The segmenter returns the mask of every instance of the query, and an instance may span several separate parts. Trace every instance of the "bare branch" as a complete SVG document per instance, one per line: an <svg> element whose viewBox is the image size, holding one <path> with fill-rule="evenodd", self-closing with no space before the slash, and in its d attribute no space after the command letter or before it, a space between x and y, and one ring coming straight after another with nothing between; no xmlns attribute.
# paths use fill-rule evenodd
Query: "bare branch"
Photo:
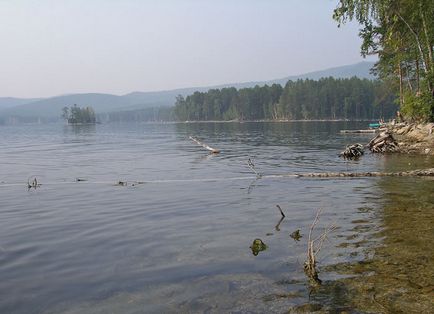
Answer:
<svg viewBox="0 0 434 314"><path fill-rule="evenodd" d="M220 153L220 151L209 146L203 143L191 136L188 138L190 139L199 145L210 151L212 152L210 153L216 154Z"/></svg>

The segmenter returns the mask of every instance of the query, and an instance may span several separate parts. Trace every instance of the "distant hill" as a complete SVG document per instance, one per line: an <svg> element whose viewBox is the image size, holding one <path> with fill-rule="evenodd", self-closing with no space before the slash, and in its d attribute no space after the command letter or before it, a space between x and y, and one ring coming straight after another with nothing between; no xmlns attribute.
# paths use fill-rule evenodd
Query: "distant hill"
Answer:
<svg viewBox="0 0 434 314"><path fill-rule="evenodd" d="M107 94L89 93L87 94L76 94L60 96L39 100L9 108L0 112L0 115L27 117L48 117L59 116L60 118L62 107L69 106L76 104L80 106L92 106L96 112L100 111L101 112L116 110L125 106L130 105L129 100L121 96Z"/></svg>
<svg viewBox="0 0 434 314"><path fill-rule="evenodd" d="M374 66L375 62L361 62L356 64L351 65L332 68L320 71L317 71L299 75L285 77L285 78L269 81L268 80L267 84L273 84L273 83L285 85L288 80L308 79L317 80L324 77L345 78L350 78L354 76L361 78L371 79L375 79L374 75L370 73L371 68Z"/></svg>
<svg viewBox="0 0 434 314"><path fill-rule="evenodd" d="M121 96L108 94L94 93L65 95L42 99L0 98L0 117L30 117L51 118L60 117L62 107L76 104L80 106L92 106L97 113L103 113L151 108L153 107L170 106L174 104L176 96L181 95L185 96L193 93L196 91L208 91L209 89L229 87L241 88L252 87L256 85L275 84L285 85L288 80L306 79L307 78L316 80L322 77L347 78L354 76L361 78L374 79L373 75L369 73L374 63L370 62L362 62L356 64L337 67L319 71L272 80L229 84L224 84L216 86L187 88L163 91L149 92L134 92Z"/></svg>
<svg viewBox="0 0 434 314"><path fill-rule="evenodd" d="M0 110L17 106L28 103L40 100L40 97L38 100L37 98L31 99L25 99L9 97L0 97Z"/></svg>

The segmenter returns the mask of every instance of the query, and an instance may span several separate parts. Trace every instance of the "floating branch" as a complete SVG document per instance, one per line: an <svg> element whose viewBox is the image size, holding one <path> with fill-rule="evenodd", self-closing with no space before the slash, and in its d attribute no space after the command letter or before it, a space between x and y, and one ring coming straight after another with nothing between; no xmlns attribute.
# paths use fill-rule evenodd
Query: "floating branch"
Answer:
<svg viewBox="0 0 434 314"><path fill-rule="evenodd" d="M363 130L341 130L340 133L377 133L378 131L378 129L367 129Z"/></svg>
<svg viewBox="0 0 434 314"><path fill-rule="evenodd" d="M421 169L409 171L397 172L335 172L313 173L309 173L289 174L277 176L266 176L269 177L316 177L321 178L332 177L330 178L337 177L397 177L420 176L434 176L434 168L427 169Z"/></svg>
<svg viewBox="0 0 434 314"><path fill-rule="evenodd" d="M322 281L319 279L318 274L316 267L316 257L321 250L324 243L327 238L329 233L333 231L337 228L335 224L328 225L320 235L313 239L313 232L319 221L319 219L322 209L319 209L316 214L315 218L310 228L308 239L307 258L304 264L304 270L310 281L312 285L320 285Z"/></svg>
<svg viewBox="0 0 434 314"><path fill-rule="evenodd" d="M262 176L262 175L258 173L255 169L255 166L252 160L249 158L247 162L248 167L254 172L257 178L261 178Z"/></svg>
<svg viewBox="0 0 434 314"><path fill-rule="evenodd" d="M213 154L219 154L220 152L220 151L209 146L203 143L191 136L188 138L190 139L199 145L208 150Z"/></svg>

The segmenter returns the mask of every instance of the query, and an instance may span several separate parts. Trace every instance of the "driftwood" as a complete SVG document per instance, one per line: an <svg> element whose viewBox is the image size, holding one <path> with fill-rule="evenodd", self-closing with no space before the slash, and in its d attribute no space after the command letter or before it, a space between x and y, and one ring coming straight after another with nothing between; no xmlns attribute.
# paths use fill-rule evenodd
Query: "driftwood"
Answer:
<svg viewBox="0 0 434 314"><path fill-rule="evenodd" d="M209 146L201 142L195 138L191 136L188 138L190 139L199 145L208 150L213 154L217 154L221 152L220 151Z"/></svg>
<svg viewBox="0 0 434 314"><path fill-rule="evenodd" d="M262 175L257 172L255 168L255 166L252 160L249 158L247 162L248 167L254 172L257 178L261 178Z"/></svg>
<svg viewBox="0 0 434 314"><path fill-rule="evenodd" d="M397 172L334 172L314 173L310 173L288 174L282 176L305 177L316 177L321 178L332 177L330 178L337 177L398 177L421 176L434 176L434 168L430 168L428 169L422 169L409 171ZM267 179L267 176L263 177Z"/></svg>
<svg viewBox="0 0 434 314"><path fill-rule="evenodd" d="M368 146L372 153L382 153L397 152L399 149L398 144L391 134L392 133L390 133L386 131L381 133L376 136L369 142Z"/></svg>
<svg viewBox="0 0 434 314"><path fill-rule="evenodd" d="M365 130L341 130L340 133L345 133L343 134L350 133L377 133L378 131L378 129L367 129Z"/></svg>
<svg viewBox="0 0 434 314"><path fill-rule="evenodd" d="M344 158L347 159L353 159L358 158L364 154L364 147L362 144L356 143L357 144L347 145L346 149L339 154L339 156Z"/></svg>

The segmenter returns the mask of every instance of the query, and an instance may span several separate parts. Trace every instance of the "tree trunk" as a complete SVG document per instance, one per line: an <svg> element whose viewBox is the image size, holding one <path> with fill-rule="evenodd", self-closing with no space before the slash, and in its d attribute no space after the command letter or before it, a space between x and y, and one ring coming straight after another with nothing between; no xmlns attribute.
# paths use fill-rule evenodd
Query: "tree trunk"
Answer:
<svg viewBox="0 0 434 314"><path fill-rule="evenodd" d="M419 94L420 90L420 74L419 70L420 72L419 65L419 60L417 57L415 62L416 68L416 77L417 87L416 85L417 90L417 94Z"/></svg>
<svg viewBox="0 0 434 314"><path fill-rule="evenodd" d="M399 81L400 99L400 107L401 109L404 103L403 92L403 73L401 63L399 63Z"/></svg>
<svg viewBox="0 0 434 314"><path fill-rule="evenodd" d="M428 65L427 63L428 68L432 71L434 71L433 58L433 46L430 41L430 39L428 33L425 17L425 16L421 7L420 6L420 11L425 38L428 52Z"/></svg>
<svg viewBox="0 0 434 314"><path fill-rule="evenodd" d="M405 19L398 13L396 13L397 15L404 23L413 35L414 35L415 39L418 49L421 59L423 67L425 73L428 73L427 61L426 60L425 55L423 51L419 36L413 29Z"/></svg>

